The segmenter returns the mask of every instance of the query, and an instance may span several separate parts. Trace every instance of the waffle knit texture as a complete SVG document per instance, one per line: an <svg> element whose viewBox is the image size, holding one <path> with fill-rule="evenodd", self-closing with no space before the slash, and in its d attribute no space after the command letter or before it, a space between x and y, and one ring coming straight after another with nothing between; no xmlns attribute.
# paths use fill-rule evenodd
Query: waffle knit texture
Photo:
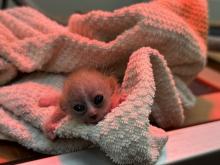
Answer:
<svg viewBox="0 0 220 165"><path fill-rule="evenodd" d="M51 154L64 153L86 148L93 143L100 147L115 163L126 164L155 163L167 139L165 131L149 124L149 114L159 127L164 128L179 127L184 121L183 109L191 108L196 100L187 87L188 83L198 74L205 65L206 55L207 15L207 4L205 0L196 0L192 1L182 0L177 1L163 0L155 0L148 3L141 3L119 9L112 12L94 11L82 15L73 14L69 20L68 27L64 27L49 19L37 11L27 7L16 8L0 11L0 83L5 86L0 87L0 132L21 144L36 151ZM122 88L128 95L125 101L115 108L101 121L96 125L89 125L79 124L66 117L58 123L55 132L58 139L54 142L47 139L41 130L44 124L57 108L53 106L44 108L38 106L38 100L49 93L54 94L60 93L65 77L63 73L71 72L75 68L82 66L95 67L112 73L119 77L123 77ZM4 85L15 78L19 71L28 73L17 81Z"/></svg>

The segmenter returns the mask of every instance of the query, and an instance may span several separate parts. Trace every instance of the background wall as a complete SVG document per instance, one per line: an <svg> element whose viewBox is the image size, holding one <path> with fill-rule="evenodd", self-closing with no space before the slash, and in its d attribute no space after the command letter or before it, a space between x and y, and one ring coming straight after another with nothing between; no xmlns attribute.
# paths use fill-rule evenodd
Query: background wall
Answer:
<svg viewBox="0 0 220 165"><path fill-rule="evenodd" d="M218 23L220 26L220 0L210 0L208 1L209 5L209 17L210 23Z"/></svg>
<svg viewBox="0 0 220 165"><path fill-rule="evenodd" d="M113 10L119 8L123 6L127 6L132 4L147 1L145 0L82 0L78 1L74 0L30 0L26 1L31 5L43 12L52 18L56 20L61 23L66 24L68 18L72 13L77 12L84 13L93 10L97 9L108 10Z"/></svg>
<svg viewBox="0 0 220 165"><path fill-rule="evenodd" d="M66 24L67 20L69 16L70 15L75 12L83 12L81 13L87 12L94 9L111 10L125 6L132 5L130 4L136 3L150 1L148 0L79 0L81 1L73 0L26 0L30 5L36 8L47 15L48 16L56 20L61 23ZM220 0L208 0L209 6L209 18L211 23L216 23L217 21L220 25Z"/></svg>

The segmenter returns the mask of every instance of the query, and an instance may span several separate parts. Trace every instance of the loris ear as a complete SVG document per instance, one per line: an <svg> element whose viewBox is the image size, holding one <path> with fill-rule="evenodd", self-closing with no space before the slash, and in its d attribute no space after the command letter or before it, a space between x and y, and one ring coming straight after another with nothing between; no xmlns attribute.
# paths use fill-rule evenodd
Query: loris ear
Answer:
<svg viewBox="0 0 220 165"><path fill-rule="evenodd" d="M118 83L115 77L114 76L110 76L109 79L110 88L112 89L113 93L117 91L118 91L119 85L118 87Z"/></svg>

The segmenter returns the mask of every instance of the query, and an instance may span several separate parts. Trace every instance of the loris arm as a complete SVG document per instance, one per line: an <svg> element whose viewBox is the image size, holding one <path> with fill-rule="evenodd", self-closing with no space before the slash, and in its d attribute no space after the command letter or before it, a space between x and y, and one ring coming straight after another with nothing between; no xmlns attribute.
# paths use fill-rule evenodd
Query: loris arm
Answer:
<svg viewBox="0 0 220 165"><path fill-rule="evenodd" d="M49 119L45 124L43 128L43 131L46 136L52 140L56 139L55 138L55 136L54 132L57 124L60 120L66 116L66 115L63 111L59 109L59 106L58 108Z"/></svg>
<svg viewBox="0 0 220 165"><path fill-rule="evenodd" d="M61 119L65 117L66 114L61 110L59 106L57 106L57 108L56 110L46 123L44 124L43 131L46 136L52 140L56 139L55 138L55 134L54 133L56 126L56 125ZM38 103L40 107L43 107L54 106L59 105L60 95L56 94L58 95L49 95L45 97L40 98L39 102Z"/></svg>

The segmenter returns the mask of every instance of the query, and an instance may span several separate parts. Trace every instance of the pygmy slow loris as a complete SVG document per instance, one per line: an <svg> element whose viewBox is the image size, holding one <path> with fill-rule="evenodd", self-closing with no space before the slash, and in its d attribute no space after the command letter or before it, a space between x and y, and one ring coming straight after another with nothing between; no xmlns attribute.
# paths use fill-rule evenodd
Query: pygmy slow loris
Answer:
<svg viewBox="0 0 220 165"><path fill-rule="evenodd" d="M55 138L53 132L55 128L55 123L67 115L70 115L73 119L83 123L90 124L96 124L103 119L106 114L111 111L111 109L119 105L125 98L125 94L121 95L117 81L114 76L107 76L94 69L82 68L71 73L65 81L62 93L60 96L50 96L43 98L39 99L39 106L43 107L46 106L54 105L58 104L60 108L58 108L49 120L44 127L44 131L48 136L49 138L53 139Z"/></svg>

